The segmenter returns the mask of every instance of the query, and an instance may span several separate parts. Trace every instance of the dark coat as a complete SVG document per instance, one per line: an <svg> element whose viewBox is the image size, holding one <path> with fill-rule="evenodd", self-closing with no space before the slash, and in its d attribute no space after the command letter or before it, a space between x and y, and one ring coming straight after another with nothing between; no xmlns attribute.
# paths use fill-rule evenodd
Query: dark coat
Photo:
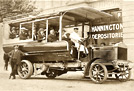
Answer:
<svg viewBox="0 0 134 91"><path fill-rule="evenodd" d="M20 36L19 34L20 40L26 40L28 36L28 33L26 32L21 32Z"/></svg>
<svg viewBox="0 0 134 91"><path fill-rule="evenodd" d="M40 41L44 40L45 36L45 35L38 34L38 39L37 37L38 41Z"/></svg>
<svg viewBox="0 0 134 91"><path fill-rule="evenodd" d="M48 42L53 42L58 40L57 36L55 35L49 34L48 37Z"/></svg>
<svg viewBox="0 0 134 91"><path fill-rule="evenodd" d="M10 33L9 38L13 39L16 38L16 34L12 33Z"/></svg>
<svg viewBox="0 0 134 91"><path fill-rule="evenodd" d="M12 58L17 60L14 62L17 64L19 64L21 63L21 59L23 55L24 57L24 53L22 51L18 50L17 51L13 50L12 51L8 53L8 54L10 58L9 60L12 61Z"/></svg>

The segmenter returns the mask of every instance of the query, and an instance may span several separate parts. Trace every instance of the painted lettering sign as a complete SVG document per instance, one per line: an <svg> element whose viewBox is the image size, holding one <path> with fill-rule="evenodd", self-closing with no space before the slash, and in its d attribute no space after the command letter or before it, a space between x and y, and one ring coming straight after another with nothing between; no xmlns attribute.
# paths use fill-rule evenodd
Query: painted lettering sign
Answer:
<svg viewBox="0 0 134 91"><path fill-rule="evenodd" d="M92 38L95 39L101 39L114 38L119 38L123 37L122 28L123 30L123 26L120 22L119 24L113 24L105 25L95 26L91 27L92 34Z"/></svg>

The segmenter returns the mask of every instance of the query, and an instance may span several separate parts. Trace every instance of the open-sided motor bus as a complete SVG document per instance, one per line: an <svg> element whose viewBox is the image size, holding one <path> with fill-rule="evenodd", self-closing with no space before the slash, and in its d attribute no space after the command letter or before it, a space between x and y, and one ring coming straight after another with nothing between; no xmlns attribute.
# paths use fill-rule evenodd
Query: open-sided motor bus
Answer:
<svg viewBox="0 0 134 91"><path fill-rule="evenodd" d="M13 45L19 45L20 50L28 54L22 57L22 59L21 66L17 68L19 69L17 71L19 76L24 79L29 78L33 75L39 75L37 74L45 75L49 78L54 78L68 72L69 71L84 71L84 76L86 77L90 77L93 82L97 83L101 83L105 81L109 76L114 74L116 78L117 78L122 81L125 81L129 79L130 75L130 69L128 65L127 56L127 47L122 43L117 44L112 46L96 47L91 47L91 42L88 36L87 35L86 42L87 40L85 47L87 47L88 51L88 55L81 56L79 50L75 50L77 55L75 57L70 54L74 47L71 47L71 46L68 41L64 40L62 40L62 35L63 29L67 30L71 29L76 26L82 29L82 38L84 34L85 35L84 31L89 32L90 28L90 22L96 19L107 17L111 17L112 16L108 14L88 7L81 7L77 8L73 8L67 9L60 11L55 11L55 13L44 14L40 14L36 16L32 17L28 17L14 20L6 21L4 23L3 49L6 54L12 50L13 50ZM50 32L51 29L54 29L56 33L57 31L57 38L59 39L54 42L49 42L48 40L48 36ZM38 41L38 32L40 28L43 28L45 32L45 39L41 41ZM26 29L27 36L24 40L20 38L20 34L25 27ZM10 37L9 37L13 27L15 27L17 34L14 38ZM89 28L85 28L85 26L87 27ZM68 33L70 32L69 30Z"/></svg>

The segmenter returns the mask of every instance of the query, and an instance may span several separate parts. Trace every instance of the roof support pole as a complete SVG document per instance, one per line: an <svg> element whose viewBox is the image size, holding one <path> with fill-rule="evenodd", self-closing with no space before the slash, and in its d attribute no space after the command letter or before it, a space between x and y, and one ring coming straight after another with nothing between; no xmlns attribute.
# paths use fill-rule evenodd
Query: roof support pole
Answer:
<svg viewBox="0 0 134 91"><path fill-rule="evenodd" d="M82 36L84 39L84 28L85 22L82 22Z"/></svg>
<svg viewBox="0 0 134 91"><path fill-rule="evenodd" d="M22 25L20 23L19 30L19 35L21 33L21 29Z"/></svg>
<svg viewBox="0 0 134 91"><path fill-rule="evenodd" d="M34 31L35 33L34 22L32 22L32 38L34 41L34 35L35 37L34 33L35 35Z"/></svg>
<svg viewBox="0 0 134 91"><path fill-rule="evenodd" d="M48 33L48 18L46 21L46 41L47 43Z"/></svg>
<svg viewBox="0 0 134 91"><path fill-rule="evenodd" d="M59 41L63 40L62 39L62 20L63 16L61 15L59 19Z"/></svg>

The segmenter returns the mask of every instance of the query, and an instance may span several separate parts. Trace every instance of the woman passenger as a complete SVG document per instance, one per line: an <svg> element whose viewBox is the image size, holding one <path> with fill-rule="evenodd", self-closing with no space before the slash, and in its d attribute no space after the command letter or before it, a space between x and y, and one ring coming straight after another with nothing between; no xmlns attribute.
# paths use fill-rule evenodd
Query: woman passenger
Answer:
<svg viewBox="0 0 134 91"><path fill-rule="evenodd" d="M41 41L46 39L46 36L45 31L47 31L42 28L40 28L38 32L38 42L42 42Z"/></svg>

